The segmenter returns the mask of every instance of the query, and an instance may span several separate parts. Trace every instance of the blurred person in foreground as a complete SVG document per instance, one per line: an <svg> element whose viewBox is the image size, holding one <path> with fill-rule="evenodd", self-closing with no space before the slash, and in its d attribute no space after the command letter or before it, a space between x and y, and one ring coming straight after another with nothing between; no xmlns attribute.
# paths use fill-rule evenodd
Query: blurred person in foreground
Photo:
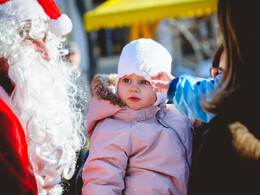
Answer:
<svg viewBox="0 0 260 195"><path fill-rule="evenodd" d="M234 194L238 195L251 194L260 194L259 182L260 180L260 145L259 116L257 113L259 110L259 82L256 81L259 76L259 61L260 29L258 28L259 12L256 1L228 0L218 0L217 18L222 39L223 46L226 57L225 70L217 88L204 98L201 105L205 111L215 114L215 117L210 121L209 126L202 135L200 146L191 167L191 175L188 190L188 195L227 195Z"/></svg>
<svg viewBox="0 0 260 195"><path fill-rule="evenodd" d="M75 96L77 89L74 84L75 80L75 70L62 61L62 43L64 40L63 36L71 31L72 27L71 21L66 15L60 14L58 9L53 1L35 0L0 0L0 121L0 176L1 194L62 194L63 190L62 180L68 180L73 176L78 153L85 141L80 124L82 119L80 109L76 107L76 101Z"/></svg>
<svg viewBox="0 0 260 195"><path fill-rule="evenodd" d="M210 126L202 136L202 142L198 152L192 165L191 174L188 191L188 195L228 195L233 194L240 195L251 194L249 195L260 194L259 182L260 180L260 141L259 118L258 112L260 107L259 83L257 79L259 76L259 60L260 30L258 26L259 20L259 13L257 1L229 0L218 0L217 18L225 52L227 56L226 67L221 80L217 88L209 95L205 97L202 105L205 111L211 112L216 114L209 124Z"/></svg>

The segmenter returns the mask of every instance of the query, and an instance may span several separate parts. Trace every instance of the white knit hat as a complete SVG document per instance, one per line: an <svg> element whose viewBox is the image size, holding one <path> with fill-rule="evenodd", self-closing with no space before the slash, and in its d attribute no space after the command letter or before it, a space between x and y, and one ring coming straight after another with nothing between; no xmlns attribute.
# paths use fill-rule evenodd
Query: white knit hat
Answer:
<svg viewBox="0 0 260 195"><path fill-rule="evenodd" d="M116 81L115 90L117 90L117 84L120 78L126 75L130 75L134 73L139 76L143 76L146 80L151 81L150 77L162 71L166 72L171 73L171 68L172 58L168 51L162 45L151 39L140 38L140 39L136 40L129 43L124 47L120 56L117 72L117 77Z"/></svg>
<svg viewBox="0 0 260 195"><path fill-rule="evenodd" d="M50 30L53 34L60 35L64 35L69 33L72 29L72 23L68 16L64 14L61 14L59 10L54 1L55 0L0 0L0 24L3 24L7 22L19 22L31 19L35 19L40 18L45 19L49 19L48 22L50 29Z"/></svg>

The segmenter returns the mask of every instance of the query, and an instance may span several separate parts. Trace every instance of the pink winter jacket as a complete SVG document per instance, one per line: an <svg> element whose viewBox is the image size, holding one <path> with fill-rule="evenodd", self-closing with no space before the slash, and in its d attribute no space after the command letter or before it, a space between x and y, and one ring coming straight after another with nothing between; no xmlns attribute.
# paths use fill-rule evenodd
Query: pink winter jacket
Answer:
<svg viewBox="0 0 260 195"><path fill-rule="evenodd" d="M158 106L153 106L139 110L133 110L125 106L116 95L108 86L113 85L116 75L97 75L92 82L93 97L89 109L87 119L87 132L90 138L89 155L85 163L82 176L84 184L82 190L82 195L110 195L115 194L138 195L151 195L160 194L183 195L187 194L187 185L189 177L189 168L185 158L185 150L175 133L172 129L163 127L156 119L156 113L159 112L162 117L163 122L175 129L178 133L187 150L187 157L190 165L191 163L192 141L192 136L191 125L189 119L178 112L173 105L167 105L163 102Z"/></svg>

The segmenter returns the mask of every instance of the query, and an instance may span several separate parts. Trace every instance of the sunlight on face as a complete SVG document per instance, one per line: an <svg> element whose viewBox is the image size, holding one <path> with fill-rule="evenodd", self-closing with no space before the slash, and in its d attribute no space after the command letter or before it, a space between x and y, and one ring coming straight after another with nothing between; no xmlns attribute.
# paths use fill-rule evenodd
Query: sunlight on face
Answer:
<svg viewBox="0 0 260 195"><path fill-rule="evenodd" d="M136 110L137 110L148 107L153 105L157 99L156 93L153 90L153 88L151 84L144 77L135 75L136 74L130 74L132 75L125 76L121 78L120 79L118 83L118 92L119 96L124 103L130 108Z"/></svg>

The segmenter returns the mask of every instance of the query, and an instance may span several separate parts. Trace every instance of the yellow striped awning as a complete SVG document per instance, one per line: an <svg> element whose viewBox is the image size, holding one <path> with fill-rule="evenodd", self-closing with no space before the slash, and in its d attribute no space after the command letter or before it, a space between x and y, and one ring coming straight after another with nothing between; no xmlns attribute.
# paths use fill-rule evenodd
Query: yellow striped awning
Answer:
<svg viewBox="0 0 260 195"><path fill-rule="evenodd" d="M96 8L85 13L83 18L86 31L91 32L89 31L98 30L104 28L114 28L126 26L130 26L133 24L144 22L153 22L168 18L198 17L208 15L216 11L217 7L217 0L108 0Z"/></svg>

